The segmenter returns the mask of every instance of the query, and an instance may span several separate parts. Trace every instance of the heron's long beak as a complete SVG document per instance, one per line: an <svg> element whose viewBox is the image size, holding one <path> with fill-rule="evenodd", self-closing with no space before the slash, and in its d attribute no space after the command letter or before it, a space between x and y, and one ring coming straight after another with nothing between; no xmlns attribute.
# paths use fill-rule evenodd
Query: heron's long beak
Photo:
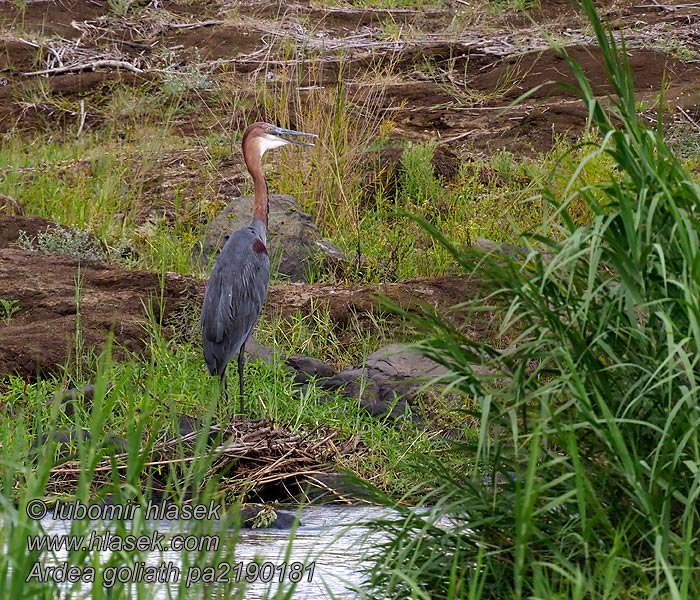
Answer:
<svg viewBox="0 0 700 600"><path fill-rule="evenodd" d="M290 143L302 146L314 146L314 144L310 142L306 142L294 139L291 139L287 136L304 137L309 137L313 138L318 137L316 134L308 133L292 130L274 127L271 133Z"/></svg>

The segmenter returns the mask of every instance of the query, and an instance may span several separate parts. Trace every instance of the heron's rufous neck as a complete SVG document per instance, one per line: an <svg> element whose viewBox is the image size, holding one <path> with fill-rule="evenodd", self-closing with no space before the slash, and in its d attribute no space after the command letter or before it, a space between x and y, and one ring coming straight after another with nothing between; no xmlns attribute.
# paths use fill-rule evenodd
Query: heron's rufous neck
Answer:
<svg viewBox="0 0 700 600"><path fill-rule="evenodd" d="M254 183L253 219L261 222L267 230L268 220L269 205L267 183L262 168L262 161L260 156L255 153L246 153L245 158L246 165Z"/></svg>

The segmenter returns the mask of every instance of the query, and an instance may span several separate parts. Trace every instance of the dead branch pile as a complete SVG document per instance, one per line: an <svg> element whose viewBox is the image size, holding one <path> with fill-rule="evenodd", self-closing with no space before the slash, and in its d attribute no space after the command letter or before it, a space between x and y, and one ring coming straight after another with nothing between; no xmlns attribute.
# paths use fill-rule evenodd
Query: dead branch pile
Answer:
<svg viewBox="0 0 700 600"><path fill-rule="evenodd" d="M206 429L202 428L179 435L156 440L150 449L142 450L149 453L149 458L144 462L141 474L142 481L149 481L154 492L166 492L169 475L181 481L193 463L199 462L207 474L198 478L204 485L214 477L221 478L219 489L235 495L247 495L253 491L259 495L268 486L287 491L286 497L277 499L289 500L304 481L317 475L337 470L336 461L356 448L356 440L337 442L338 431L323 431L318 428L303 434L294 433L270 420L265 419L257 421L237 420L225 428L215 424ZM96 487L118 480L124 482L129 466L129 454L125 452L106 457L90 472L92 484ZM53 467L46 493L63 493L75 487L86 468L79 460L72 460ZM190 472L197 472L196 465ZM207 438L202 444L202 436Z"/></svg>
<svg viewBox="0 0 700 600"><path fill-rule="evenodd" d="M122 69L137 73L152 72L162 72L161 66L169 66L172 57L168 49L160 46L157 37L171 30L210 27L222 24L221 20L211 20L181 23L177 21L177 17L164 10L146 10L141 13L138 20L105 16L93 20L73 21L72 26L82 34L77 39L52 39L41 44L27 39L22 41L31 45L45 50L46 60L44 69L22 73L26 76L45 75L53 75L99 69Z"/></svg>

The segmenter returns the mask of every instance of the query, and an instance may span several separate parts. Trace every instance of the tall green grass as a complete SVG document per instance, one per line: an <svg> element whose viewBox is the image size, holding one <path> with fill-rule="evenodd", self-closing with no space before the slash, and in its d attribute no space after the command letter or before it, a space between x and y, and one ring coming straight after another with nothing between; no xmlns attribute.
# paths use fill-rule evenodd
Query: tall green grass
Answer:
<svg viewBox="0 0 700 600"><path fill-rule="evenodd" d="M482 276L490 298L472 304L473 312L498 309L504 335L514 341L508 352L472 339L435 316L422 322L432 335L422 344L423 352L450 368L449 381L479 401L480 435L477 443L460 451L475 455L472 472L456 472L429 458L424 467L443 474L445 485L425 499L436 504L431 512L375 525L391 535L387 543L376 551L366 594L374 598L700 598L700 363L700 190L664 142L662 127L651 131L637 116L632 77L623 47L601 23L591 0L582 4L599 43L614 95L604 104L596 99L580 66L566 58L577 78L577 89L600 136L560 195L544 188L543 197L557 211L549 235L532 235L527 255L518 260L501 256L478 257L456 248L428 222L422 222L466 269ZM603 156L613 163L607 182L590 183L580 176L587 163ZM578 227L571 208L580 201L592 215L589 224ZM493 377L478 376L472 367L477 363L492 368Z"/></svg>

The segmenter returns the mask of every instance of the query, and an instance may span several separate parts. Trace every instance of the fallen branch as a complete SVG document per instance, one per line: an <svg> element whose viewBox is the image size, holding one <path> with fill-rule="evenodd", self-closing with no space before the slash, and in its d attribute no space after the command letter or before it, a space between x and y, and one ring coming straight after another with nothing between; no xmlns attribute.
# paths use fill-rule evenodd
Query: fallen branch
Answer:
<svg viewBox="0 0 700 600"><path fill-rule="evenodd" d="M55 75L73 72L79 72L89 70L94 70L100 68L111 68L122 69L137 73L144 73L143 70L126 61L116 60L98 60L87 63L76 64L36 71L22 73L23 76L51 75Z"/></svg>
<svg viewBox="0 0 700 600"><path fill-rule="evenodd" d="M471 130L461 134L447 138L441 139L437 142L437 145L442 145L450 143L458 140L472 135L477 132Z"/></svg>
<svg viewBox="0 0 700 600"><path fill-rule="evenodd" d="M80 104L80 110L81 108L80 117L80 121L78 130L75 138L79 138L83 130L86 118L86 112L85 107L84 100L81 99Z"/></svg>
<svg viewBox="0 0 700 600"><path fill-rule="evenodd" d="M684 109L680 106L678 104L676 108L681 112L681 113L690 123L692 125L698 130L700 130L700 126Z"/></svg>
<svg viewBox="0 0 700 600"><path fill-rule="evenodd" d="M662 4L654 2L653 4L635 5L634 8L649 9L655 9L670 12L672 12L678 9L689 8L695 8L700 7L700 3L678 4L674 5L670 5Z"/></svg>
<svg viewBox="0 0 700 600"><path fill-rule="evenodd" d="M175 24L168 24L167 27L169 29L193 29L197 28L214 26L224 24L224 20L208 20L206 21L189 23Z"/></svg>

